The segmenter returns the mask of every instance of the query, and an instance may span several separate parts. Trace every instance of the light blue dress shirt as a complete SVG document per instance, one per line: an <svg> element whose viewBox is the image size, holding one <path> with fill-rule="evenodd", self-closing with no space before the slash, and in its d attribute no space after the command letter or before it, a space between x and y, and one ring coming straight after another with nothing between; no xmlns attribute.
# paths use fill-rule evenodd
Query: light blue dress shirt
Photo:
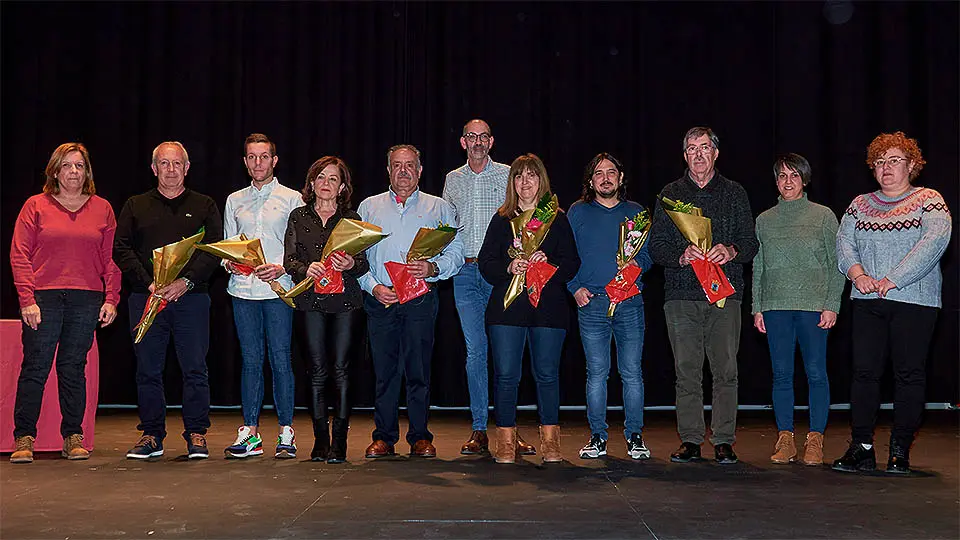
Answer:
<svg viewBox="0 0 960 540"><path fill-rule="evenodd" d="M481 173L475 173L467 163L447 174L442 197L453 205L457 214L458 225L462 231L465 257L476 258L483 243L484 236L493 216L504 202L509 181L510 166L495 162L489 156Z"/></svg>
<svg viewBox="0 0 960 540"><path fill-rule="evenodd" d="M390 235L366 252L370 267L369 271L359 279L360 287L370 295L377 284L392 286L392 282L384 266L387 261L404 262L412 241L421 227L436 228L439 222L453 226L457 223L455 209L445 200L418 190L409 196L403 205L397 202L395 193L391 189L384 193L368 197L357 208L363 221L379 226ZM441 254L431 259L439 268L439 275L425 280L431 282L447 279L458 273L464 262L462 239L459 232Z"/></svg>
<svg viewBox="0 0 960 540"><path fill-rule="evenodd" d="M252 184L229 195L226 201L224 212L224 237L230 239L243 233L250 239L259 238L268 263L283 265L284 249L284 237L290 212L294 209L304 205L301 193L282 185L275 176L272 181L258 190ZM227 289L228 295L247 300L262 300L278 298L269 285L252 274L248 276L231 274ZM287 290L293 286L292 278L286 273L277 280Z"/></svg>

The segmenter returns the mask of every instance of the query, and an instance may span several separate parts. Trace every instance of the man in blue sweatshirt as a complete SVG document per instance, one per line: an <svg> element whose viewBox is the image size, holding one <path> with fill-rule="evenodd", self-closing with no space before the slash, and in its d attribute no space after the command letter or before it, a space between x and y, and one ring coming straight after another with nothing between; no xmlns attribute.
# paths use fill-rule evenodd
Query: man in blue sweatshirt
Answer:
<svg viewBox="0 0 960 540"><path fill-rule="evenodd" d="M578 304L578 317L587 370L586 396L588 420L592 437L579 453L581 459L591 459L606 455L607 429L606 417L607 399L607 382L611 361L611 337L615 338L617 353L617 365L622 380L625 417L624 435L627 441L627 453L633 460L649 459L651 454L642 440L644 391L641 363L644 334L644 309L642 296L638 294L618 304L613 317L606 316L610 302L604 288L618 273L617 259L620 223L637 215L644 208L636 202L624 200L626 184L621 163L610 154L600 153L589 162L584 173L582 198L569 208L568 217L573 230L581 263L580 270L567 286ZM645 245L630 263L645 272L652 266L653 262ZM643 285L638 278L636 285L641 291Z"/></svg>

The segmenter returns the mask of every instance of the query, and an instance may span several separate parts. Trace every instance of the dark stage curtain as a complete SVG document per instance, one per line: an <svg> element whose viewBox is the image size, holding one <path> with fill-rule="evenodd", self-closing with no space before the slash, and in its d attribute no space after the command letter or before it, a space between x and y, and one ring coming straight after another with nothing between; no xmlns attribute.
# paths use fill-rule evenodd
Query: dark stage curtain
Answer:
<svg viewBox="0 0 960 540"><path fill-rule="evenodd" d="M770 167L777 152L794 151L807 157L815 170L809 197L840 214L855 195L877 188L865 162L865 147L879 132L901 130L918 139L928 162L918 181L942 192L955 215L958 210L958 6L957 2L583 3L446 3L170 2L90 3L2 2L2 318L19 317L9 267L11 227L25 198L41 190L45 163L58 143L78 139L90 148L98 190L118 211L126 198L156 186L149 167L151 149L162 140L182 140L192 157L187 185L220 201L249 182L241 160L243 137L252 132L265 132L278 144L280 181L299 190L310 162L325 154L342 155L355 171L358 201L386 189L385 152L390 145L409 141L424 151L423 191L440 194L445 172L465 162L457 140L464 121L477 115L491 122L496 140L492 156L506 164L524 151L543 157L564 208L579 196L583 165L598 151L609 151L625 162L630 197L650 207L662 186L683 174L681 137L691 125L711 125L721 137L718 169L747 187L755 215L775 204L777 193ZM958 403L958 237L955 217L953 240L944 260L943 306L929 359L928 401ZM463 365L465 350L449 283L442 285L433 368L432 403L459 407L469 402ZM674 403L674 367L663 318L662 272L656 268L644 277L647 321L644 364L647 405ZM208 358L213 404L239 405L240 356L222 272L213 280L212 336ZM101 403L136 403L135 365L124 300L117 323L98 332L101 355ZM753 329L746 299L740 351L740 399L743 404L770 404L771 372L765 339ZM848 402L850 375L850 304L846 299L828 349L833 402ZM584 404L585 367L571 302L571 321L561 369L562 404ZM357 361L356 404L372 404L373 376L369 357ZM298 338L295 343L299 406L307 402L305 367ZM166 386L171 403L179 403L179 371L171 353ZM521 402L535 403L531 375L525 371ZM611 378L610 403L620 402L616 375ZM805 381L797 381L797 403L806 403Z"/></svg>

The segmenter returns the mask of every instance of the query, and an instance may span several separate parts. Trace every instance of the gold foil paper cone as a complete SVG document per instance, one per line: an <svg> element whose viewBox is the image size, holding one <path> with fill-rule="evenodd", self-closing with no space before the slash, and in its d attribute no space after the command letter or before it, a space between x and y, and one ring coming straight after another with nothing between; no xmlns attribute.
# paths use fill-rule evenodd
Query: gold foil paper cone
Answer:
<svg viewBox="0 0 960 540"><path fill-rule="evenodd" d="M321 262L335 251L343 251L352 256L356 255L386 238L389 234L384 234L381 227L363 221L346 218L342 218L332 230L329 238L322 251Z"/></svg>
<svg viewBox="0 0 960 540"><path fill-rule="evenodd" d="M203 238L205 232L202 228L198 233L180 241L169 244L153 250L154 291L159 291L174 281L192 256L198 242ZM166 301L159 295L155 293L150 295L141 319L135 327L134 343L139 343L152 324L156 316L166 305Z"/></svg>
<svg viewBox="0 0 960 540"><path fill-rule="evenodd" d="M703 217L701 208L690 205L683 205L689 213L674 210L681 204L666 197L659 197L664 206L665 211L685 238L695 245L705 253L712 248L712 227L710 218ZM719 308L723 308L725 304L725 298L715 302Z"/></svg>
<svg viewBox="0 0 960 540"><path fill-rule="evenodd" d="M209 244L197 244L196 248L226 260L254 268L267 263L266 258L263 251L260 239L249 240L243 233L238 236L218 242Z"/></svg>
<svg viewBox="0 0 960 540"><path fill-rule="evenodd" d="M284 300L290 300L300 294L313 287L314 286L315 278L308 277L303 280L297 284L284 294Z"/></svg>
<svg viewBox="0 0 960 540"><path fill-rule="evenodd" d="M521 258L525 260L538 250L556 217L559 206L557 195L545 195L536 208L524 211L518 216L510 220L510 224L514 239L520 238L520 249L512 245L508 250L508 255L512 258ZM521 273L513 276L505 294L503 303L505 311L525 289L525 274ZM550 214L535 231L528 229L527 225L533 217L538 208Z"/></svg>
<svg viewBox="0 0 960 540"><path fill-rule="evenodd" d="M443 249L452 242L457 233L456 229L450 230L445 230L439 228L420 228L412 242L406 257L406 263L417 261L427 260L442 253Z"/></svg>

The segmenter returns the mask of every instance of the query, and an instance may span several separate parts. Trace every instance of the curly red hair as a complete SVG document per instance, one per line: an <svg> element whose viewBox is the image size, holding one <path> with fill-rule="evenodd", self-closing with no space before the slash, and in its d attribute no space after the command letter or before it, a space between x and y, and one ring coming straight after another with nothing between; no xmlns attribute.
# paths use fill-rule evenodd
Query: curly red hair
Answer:
<svg viewBox="0 0 960 540"><path fill-rule="evenodd" d="M898 131L892 134L886 133L882 133L873 140L868 147L867 152L867 158L866 162L872 170L874 167L874 162L881 157L891 148L897 148L903 151L906 157L914 166L910 174L911 181L916 178L926 162L923 158L920 148L918 146L916 139L908 138L902 131Z"/></svg>

